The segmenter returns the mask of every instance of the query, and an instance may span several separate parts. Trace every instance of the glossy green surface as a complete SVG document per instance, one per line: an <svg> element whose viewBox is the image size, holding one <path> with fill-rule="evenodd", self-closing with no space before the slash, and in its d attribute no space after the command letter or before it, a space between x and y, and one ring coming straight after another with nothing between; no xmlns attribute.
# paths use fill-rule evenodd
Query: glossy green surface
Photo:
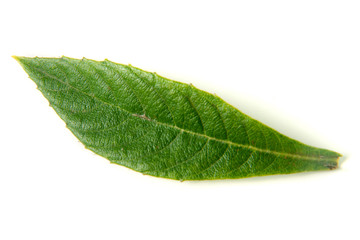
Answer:
<svg viewBox="0 0 360 240"><path fill-rule="evenodd" d="M71 131L87 148L113 162L149 175L180 180L194 180L240 178L276 174L285 174L308 171L335 169L338 165L338 159L341 155L335 152L306 145L285 136L242 113L216 96L200 90L192 86L164 78L154 73L147 72L134 67L115 63L107 60L100 62L86 59L78 60L65 57L59 58L37 58L15 57L20 63L60 117L64 120Z"/></svg>

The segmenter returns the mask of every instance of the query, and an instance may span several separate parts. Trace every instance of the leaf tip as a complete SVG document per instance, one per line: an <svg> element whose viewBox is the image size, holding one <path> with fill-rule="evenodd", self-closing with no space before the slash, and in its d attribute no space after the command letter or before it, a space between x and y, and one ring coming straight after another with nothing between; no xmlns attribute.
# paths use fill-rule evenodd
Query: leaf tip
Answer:
<svg viewBox="0 0 360 240"><path fill-rule="evenodd" d="M26 62L26 59L28 59L27 57L17 56L13 55L12 58L15 59L23 68L26 66L24 66Z"/></svg>
<svg viewBox="0 0 360 240"><path fill-rule="evenodd" d="M16 60L19 64L23 65L26 61L27 60L32 58L21 56L17 56L13 55L12 58Z"/></svg>
<svg viewBox="0 0 360 240"><path fill-rule="evenodd" d="M12 58L19 62L20 62L21 57L13 55L12 57L11 55Z"/></svg>

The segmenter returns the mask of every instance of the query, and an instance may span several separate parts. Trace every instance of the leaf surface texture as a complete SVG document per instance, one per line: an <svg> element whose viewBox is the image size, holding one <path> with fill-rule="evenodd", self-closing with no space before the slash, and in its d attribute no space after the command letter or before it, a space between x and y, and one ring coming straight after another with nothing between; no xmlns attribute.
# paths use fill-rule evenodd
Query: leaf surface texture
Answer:
<svg viewBox="0 0 360 240"><path fill-rule="evenodd" d="M309 146L287 137L244 114L218 97L198 89L190 85L170 80L153 73L130 66L119 64L106 60L101 62L85 59L80 60L65 57L59 58L37 58L15 57L20 63L60 117L65 121L68 128L87 148L113 162L152 176L181 180L199 180L240 178L276 174L284 174L308 171L335 169L338 165L338 159L341 155L335 152Z"/></svg>

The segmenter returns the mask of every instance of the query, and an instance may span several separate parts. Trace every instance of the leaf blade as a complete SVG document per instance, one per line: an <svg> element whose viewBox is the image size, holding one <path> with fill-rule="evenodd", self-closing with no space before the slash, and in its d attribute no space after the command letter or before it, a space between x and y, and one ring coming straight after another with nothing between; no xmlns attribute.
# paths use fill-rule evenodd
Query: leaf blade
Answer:
<svg viewBox="0 0 360 240"><path fill-rule="evenodd" d="M328 150L311 147L289 138L266 126L242 113L216 96L200 90L192 86L166 79L156 74L147 72L134 67L114 63L107 60L101 62L85 59L80 60L68 58L35 58L15 57L35 82L40 90L60 117L64 120L71 131L86 147L98 154L107 158L112 162L120 164L146 174L160 177L183 180L194 180L236 178L274 174L284 174L305 171L332 169L337 167L340 154Z"/></svg>

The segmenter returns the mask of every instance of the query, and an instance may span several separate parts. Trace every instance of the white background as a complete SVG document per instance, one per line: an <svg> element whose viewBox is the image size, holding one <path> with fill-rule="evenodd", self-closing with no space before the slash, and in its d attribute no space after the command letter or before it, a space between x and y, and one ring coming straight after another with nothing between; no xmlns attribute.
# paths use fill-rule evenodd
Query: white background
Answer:
<svg viewBox="0 0 360 240"><path fill-rule="evenodd" d="M359 195L360 171L359 137L360 23L360 2L343 0L259 1L129 1L20 1L13 0L0 2L0 115L0 240L21 239L67 239L269 239L360 239L360 199ZM232 180L196 182L180 182L150 177L109 162L87 150L70 132L16 61L12 59L12 55L24 56L89 58L99 60L106 58L116 62L132 65L180 81L193 84L200 89L215 93L247 114L291 137L311 145L337 151L343 154L340 169L332 171Z"/></svg>

